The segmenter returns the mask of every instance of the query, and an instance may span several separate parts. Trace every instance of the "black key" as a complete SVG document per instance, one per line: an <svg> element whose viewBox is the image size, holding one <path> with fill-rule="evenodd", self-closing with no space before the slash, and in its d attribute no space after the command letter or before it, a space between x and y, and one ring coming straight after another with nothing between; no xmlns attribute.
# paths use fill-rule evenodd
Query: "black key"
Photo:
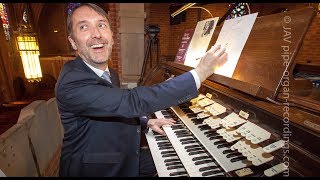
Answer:
<svg viewBox="0 0 320 180"><path fill-rule="evenodd" d="M159 150L172 149L172 146L162 146L158 148L160 149Z"/></svg>
<svg viewBox="0 0 320 180"><path fill-rule="evenodd" d="M164 136L162 135L161 134L157 132L152 130L153 135L159 135Z"/></svg>
<svg viewBox="0 0 320 180"><path fill-rule="evenodd" d="M220 140L213 143L215 145L223 144L227 142L224 140Z"/></svg>
<svg viewBox="0 0 320 180"><path fill-rule="evenodd" d="M164 162L169 162L180 161L180 159L175 158L173 159L165 159Z"/></svg>
<svg viewBox="0 0 320 180"><path fill-rule="evenodd" d="M207 130L212 128L211 127L207 125L205 125L205 126L200 128L201 131Z"/></svg>
<svg viewBox="0 0 320 180"><path fill-rule="evenodd" d="M202 150L202 148L198 147L200 148L197 148L187 149L186 152L190 152Z"/></svg>
<svg viewBox="0 0 320 180"><path fill-rule="evenodd" d="M177 165L175 166L171 166L167 167L167 170L175 169L184 168L184 166L182 165Z"/></svg>
<svg viewBox="0 0 320 180"><path fill-rule="evenodd" d="M227 150L225 150L221 153L226 154L234 152L237 152L230 149Z"/></svg>
<svg viewBox="0 0 320 180"><path fill-rule="evenodd" d="M211 134L207 134L206 137L220 137L222 136L216 133L209 133Z"/></svg>
<svg viewBox="0 0 320 180"><path fill-rule="evenodd" d="M187 116L188 118L192 118L197 117L197 113L188 113Z"/></svg>
<svg viewBox="0 0 320 180"><path fill-rule="evenodd" d="M227 147L231 147L233 145L229 143L223 143L225 144L221 144L217 146L218 150L220 148Z"/></svg>
<svg viewBox="0 0 320 180"><path fill-rule="evenodd" d="M158 147L160 145L172 144L168 141L160 141L162 142L157 142Z"/></svg>
<svg viewBox="0 0 320 180"><path fill-rule="evenodd" d="M172 172L168 175L170 176L174 176L187 174L187 172L185 171L181 171L177 172Z"/></svg>
<svg viewBox="0 0 320 180"><path fill-rule="evenodd" d="M203 147L204 146L196 145L190 145L183 147L186 149L199 147Z"/></svg>
<svg viewBox="0 0 320 180"><path fill-rule="evenodd" d="M192 158L192 161L198 161L199 160L211 158L211 157L204 155L205 156L196 157Z"/></svg>
<svg viewBox="0 0 320 180"><path fill-rule="evenodd" d="M201 150L199 151L190 152L189 155L193 155L198 154L205 153L205 151Z"/></svg>
<svg viewBox="0 0 320 180"><path fill-rule="evenodd" d="M187 129L183 126L179 125L173 125L171 126L172 130L181 129Z"/></svg>
<svg viewBox="0 0 320 180"><path fill-rule="evenodd" d="M167 137L163 136L164 137L155 137L156 142L157 141L162 140L167 140Z"/></svg>
<svg viewBox="0 0 320 180"><path fill-rule="evenodd" d="M168 157L177 156L177 154L175 153L171 153L173 154L163 154L162 157Z"/></svg>
<svg viewBox="0 0 320 180"><path fill-rule="evenodd" d="M215 137L210 137L209 140L214 140L218 138L221 138L223 136L213 136Z"/></svg>
<svg viewBox="0 0 320 180"><path fill-rule="evenodd" d="M191 141L195 139L193 138L185 138L183 139L178 140L181 142L187 141Z"/></svg>
<svg viewBox="0 0 320 180"><path fill-rule="evenodd" d="M161 154L166 154L175 153L177 152L173 151L169 150L170 151L162 151Z"/></svg>
<svg viewBox="0 0 320 180"><path fill-rule="evenodd" d="M188 137L188 136L192 136L192 134L181 134L176 136L178 137L176 138Z"/></svg>
<svg viewBox="0 0 320 180"><path fill-rule="evenodd" d="M191 133L189 131L185 130L178 130L173 132L176 134L187 133Z"/></svg>
<svg viewBox="0 0 320 180"><path fill-rule="evenodd" d="M242 155L242 153L236 152L232 153L229 154L225 156L228 158L229 158Z"/></svg>
<svg viewBox="0 0 320 180"><path fill-rule="evenodd" d="M214 161L210 160L212 159L209 159L205 160L197 161L193 164L197 165L206 164Z"/></svg>
<svg viewBox="0 0 320 180"><path fill-rule="evenodd" d="M163 144L159 144L156 146L161 147L172 147L171 143L167 143Z"/></svg>
<svg viewBox="0 0 320 180"><path fill-rule="evenodd" d="M210 170L220 168L217 166L210 166L206 167L202 167L200 168L199 169L200 172Z"/></svg>
<svg viewBox="0 0 320 180"><path fill-rule="evenodd" d="M212 129L206 132L203 133L205 134L219 134L216 132L217 131Z"/></svg>
<svg viewBox="0 0 320 180"><path fill-rule="evenodd" d="M171 113L167 112L169 111L161 110L161 113L164 115L169 115Z"/></svg>
<svg viewBox="0 0 320 180"><path fill-rule="evenodd" d="M207 127L211 127L205 124L197 127L199 128L199 129Z"/></svg>
<svg viewBox="0 0 320 180"><path fill-rule="evenodd" d="M192 140L188 141L181 142L181 144L189 144L197 142L198 141Z"/></svg>
<svg viewBox="0 0 320 180"><path fill-rule="evenodd" d="M209 171L202 173L203 176L207 176L220 173L222 172L219 170L211 170L213 171Z"/></svg>
<svg viewBox="0 0 320 180"><path fill-rule="evenodd" d="M169 162L165 163L165 166L171 166L178 165L182 165L182 162L177 161L175 162Z"/></svg>
<svg viewBox="0 0 320 180"><path fill-rule="evenodd" d="M235 162L247 159L245 156L239 156L241 157L236 157L231 159L230 161L233 162Z"/></svg>

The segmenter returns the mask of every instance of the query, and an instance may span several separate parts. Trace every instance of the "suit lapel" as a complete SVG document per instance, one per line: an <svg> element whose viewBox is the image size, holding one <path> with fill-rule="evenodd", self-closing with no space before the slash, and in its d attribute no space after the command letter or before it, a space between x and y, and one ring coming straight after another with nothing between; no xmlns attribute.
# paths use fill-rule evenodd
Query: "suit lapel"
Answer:
<svg viewBox="0 0 320 180"><path fill-rule="evenodd" d="M77 56L75 60L78 68L82 70L95 76L98 83L101 84L111 87L115 88L119 88L119 87L100 77L96 75L94 71L91 69L85 64L80 56ZM114 82L112 78L111 79L111 81ZM111 78L113 76L111 73Z"/></svg>

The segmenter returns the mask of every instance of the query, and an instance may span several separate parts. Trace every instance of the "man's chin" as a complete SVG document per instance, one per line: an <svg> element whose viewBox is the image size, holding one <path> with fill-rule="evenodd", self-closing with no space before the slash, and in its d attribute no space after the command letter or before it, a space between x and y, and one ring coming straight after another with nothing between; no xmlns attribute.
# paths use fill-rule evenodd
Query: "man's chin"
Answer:
<svg viewBox="0 0 320 180"><path fill-rule="evenodd" d="M108 62L109 61L105 59L101 60L97 59L93 61L97 64L104 64Z"/></svg>

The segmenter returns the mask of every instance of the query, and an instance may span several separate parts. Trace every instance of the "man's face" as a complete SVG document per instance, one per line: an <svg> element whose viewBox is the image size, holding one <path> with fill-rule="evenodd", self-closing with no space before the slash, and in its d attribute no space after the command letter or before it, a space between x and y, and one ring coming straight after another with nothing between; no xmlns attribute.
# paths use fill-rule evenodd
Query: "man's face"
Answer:
<svg viewBox="0 0 320 180"><path fill-rule="evenodd" d="M103 69L107 64L107 62L112 50L113 41L112 34L108 20L104 17L93 10L86 6L82 6L75 11L72 16L72 35L68 37L69 41L74 49L78 52L79 56L89 64L95 67Z"/></svg>

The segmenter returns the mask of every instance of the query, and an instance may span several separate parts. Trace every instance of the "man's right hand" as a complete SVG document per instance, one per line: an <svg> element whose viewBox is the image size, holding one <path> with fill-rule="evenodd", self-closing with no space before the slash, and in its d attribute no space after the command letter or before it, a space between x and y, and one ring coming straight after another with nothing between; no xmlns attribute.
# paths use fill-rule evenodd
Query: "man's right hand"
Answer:
<svg viewBox="0 0 320 180"><path fill-rule="evenodd" d="M223 64L227 61L227 53L224 51L226 50L225 47L221 48L221 46L216 44L217 45L212 46L212 48L206 52L206 54L201 58L200 62L196 68L195 69L195 70L197 73L201 82L202 82L214 73L214 71L217 66L221 66Z"/></svg>

